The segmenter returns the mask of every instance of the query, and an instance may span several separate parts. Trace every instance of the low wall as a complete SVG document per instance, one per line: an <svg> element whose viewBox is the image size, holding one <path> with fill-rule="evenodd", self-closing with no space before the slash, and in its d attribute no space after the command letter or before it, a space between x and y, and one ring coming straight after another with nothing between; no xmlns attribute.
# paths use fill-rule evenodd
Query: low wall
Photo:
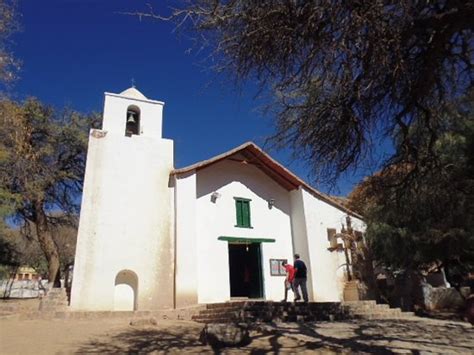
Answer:
<svg viewBox="0 0 474 355"><path fill-rule="evenodd" d="M12 282L11 280L0 280L0 298L36 298L41 297L44 295L47 288L48 280L16 280Z"/></svg>

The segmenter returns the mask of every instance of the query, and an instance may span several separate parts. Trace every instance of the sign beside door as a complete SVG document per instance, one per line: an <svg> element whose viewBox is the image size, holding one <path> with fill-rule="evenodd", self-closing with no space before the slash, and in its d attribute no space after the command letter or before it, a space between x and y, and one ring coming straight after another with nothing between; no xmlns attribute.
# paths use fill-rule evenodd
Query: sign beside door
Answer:
<svg viewBox="0 0 474 355"><path fill-rule="evenodd" d="M287 259L270 259L270 272L271 276L286 276L286 271L282 264L283 261L287 262Z"/></svg>

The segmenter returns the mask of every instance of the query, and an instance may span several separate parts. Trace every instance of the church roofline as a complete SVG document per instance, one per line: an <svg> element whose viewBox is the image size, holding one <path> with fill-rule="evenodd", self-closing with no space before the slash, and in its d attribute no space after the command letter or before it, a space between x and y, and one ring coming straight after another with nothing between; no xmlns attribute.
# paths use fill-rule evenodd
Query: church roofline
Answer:
<svg viewBox="0 0 474 355"><path fill-rule="evenodd" d="M279 184L287 190L290 191L301 187L305 189L314 196L335 207L359 219L364 219L361 215L351 210L330 196L321 192L314 188L289 170L265 152L253 142L247 142L235 148L211 158L179 169L174 169L170 175L180 175L195 171L202 169L226 159L238 153L242 154L244 158L241 162L255 165Z"/></svg>
<svg viewBox="0 0 474 355"><path fill-rule="evenodd" d="M128 99L128 100L132 100L142 102L144 102L162 105L166 104L162 101L160 101L149 99L143 99L132 97L125 95L107 92L105 92L104 95Z"/></svg>

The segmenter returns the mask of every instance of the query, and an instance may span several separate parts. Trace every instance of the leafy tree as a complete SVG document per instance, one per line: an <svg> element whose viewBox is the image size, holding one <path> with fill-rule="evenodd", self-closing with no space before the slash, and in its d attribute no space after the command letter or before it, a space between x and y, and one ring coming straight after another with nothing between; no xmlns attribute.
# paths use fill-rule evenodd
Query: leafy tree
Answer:
<svg viewBox="0 0 474 355"><path fill-rule="evenodd" d="M12 0L0 0L0 82L6 83L11 81L15 78L15 74L19 64L8 49L8 37L19 28L16 20L18 16L16 12L16 1Z"/></svg>
<svg viewBox="0 0 474 355"><path fill-rule="evenodd" d="M82 190L88 137L87 132L95 116L84 116L72 111L58 112L33 98L20 104L7 100L0 101L0 178L1 194L0 205L8 208L12 211L11 215L22 228L22 235L33 236L37 239L47 261L49 281L59 286L60 253L52 231L57 225L74 224L80 201L78 197Z"/></svg>
<svg viewBox="0 0 474 355"><path fill-rule="evenodd" d="M433 266L465 269L474 268L474 94L470 94L443 116L442 132L433 144L433 149L439 158L436 170L432 168L426 141L420 143L420 156L419 169L421 174L402 189L398 186L404 183L406 172L411 167L404 165L392 166L365 180L350 195L350 207L365 215L367 224L366 234L375 257L387 266L399 269L416 269ZM401 141L396 149L404 149Z"/></svg>
<svg viewBox="0 0 474 355"><path fill-rule="evenodd" d="M11 241L9 237L11 234L11 230L5 222L5 218L13 212L11 204L5 203L0 203L0 264L8 267L13 266L19 266L19 251ZM11 201L12 195L2 186L0 186L0 201ZM0 151L0 153L0 162L4 157Z"/></svg>
<svg viewBox="0 0 474 355"><path fill-rule="evenodd" d="M31 234L25 234L22 229L7 228L4 233L0 237L0 246L4 246L0 252L0 265L11 266L19 266L26 265L32 267L39 273L43 275L48 274L48 264L37 237L34 226L30 230ZM77 228L72 225L58 225L56 224L51 226L51 232L54 242L57 245L60 262L60 272L66 271L67 267L74 262Z"/></svg>
<svg viewBox="0 0 474 355"><path fill-rule="evenodd" d="M195 34L200 46L209 49L211 58L219 71L225 71L238 80L256 79L262 87L273 90L275 101L269 107L276 112L276 133L272 140L279 147L293 147L297 157L306 159L317 177L332 181L348 169L359 166L370 155L380 139L397 137L403 148L384 162L397 164L418 159L418 141L435 142L438 137L439 122L445 105L466 92L474 82L473 54L474 46L473 36L474 0L388 0L384 1L348 0L323 0L305 1L295 0L249 1L190 0L167 14L150 8L134 15L162 20L176 20L177 26ZM417 173L418 164L410 164L409 168Z"/></svg>

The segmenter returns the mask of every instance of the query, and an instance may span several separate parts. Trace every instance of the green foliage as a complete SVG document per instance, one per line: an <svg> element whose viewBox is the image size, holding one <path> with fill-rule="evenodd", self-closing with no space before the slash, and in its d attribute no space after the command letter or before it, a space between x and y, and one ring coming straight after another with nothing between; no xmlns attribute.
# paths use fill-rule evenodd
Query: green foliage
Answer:
<svg viewBox="0 0 474 355"><path fill-rule="evenodd" d="M365 215L367 223L367 237L375 257L386 265L396 268L418 268L428 267L434 264L470 268L474 267L474 122L472 95L448 110L440 123L441 133L431 146L428 142L422 142L418 145L425 148L419 150L417 160L408 165L395 165L368 179L353 191L351 198L352 205ZM426 152L431 148L435 154ZM401 144L397 149L404 149Z"/></svg>
<svg viewBox="0 0 474 355"><path fill-rule="evenodd" d="M43 275L48 273L48 263L42 250L34 228L30 228L27 235L20 229L13 229L5 227L0 235L0 265L13 267L24 266L28 266L32 267L38 272ZM73 226L53 225L51 229L53 239L58 248L60 258L61 270L64 271L74 260L77 233L77 229Z"/></svg>
<svg viewBox="0 0 474 355"><path fill-rule="evenodd" d="M59 112L31 97L22 104L7 100L0 101L0 211L3 217L13 218L21 228L21 235L29 238L29 247L40 247L44 255L43 258L33 258L31 252L26 252L20 247L21 255L31 256L28 262L31 266L39 267L45 257L49 267L49 274L56 275L60 264L59 259L58 244L53 235L60 225L75 225L80 201L79 196L82 191L89 128L97 119L96 115L85 116L70 110Z"/></svg>
<svg viewBox="0 0 474 355"><path fill-rule="evenodd" d="M72 111L57 112L32 97L21 105L6 100L0 103L0 180L1 184L0 195L0 208L13 212L13 215L23 220L34 219L32 200L43 200L47 209L61 210L65 213L77 213L79 201L77 198L82 189L88 134L88 130L96 116L84 116ZM51 219L58 218L56 213L56 217L51 215Z"/></svg>

